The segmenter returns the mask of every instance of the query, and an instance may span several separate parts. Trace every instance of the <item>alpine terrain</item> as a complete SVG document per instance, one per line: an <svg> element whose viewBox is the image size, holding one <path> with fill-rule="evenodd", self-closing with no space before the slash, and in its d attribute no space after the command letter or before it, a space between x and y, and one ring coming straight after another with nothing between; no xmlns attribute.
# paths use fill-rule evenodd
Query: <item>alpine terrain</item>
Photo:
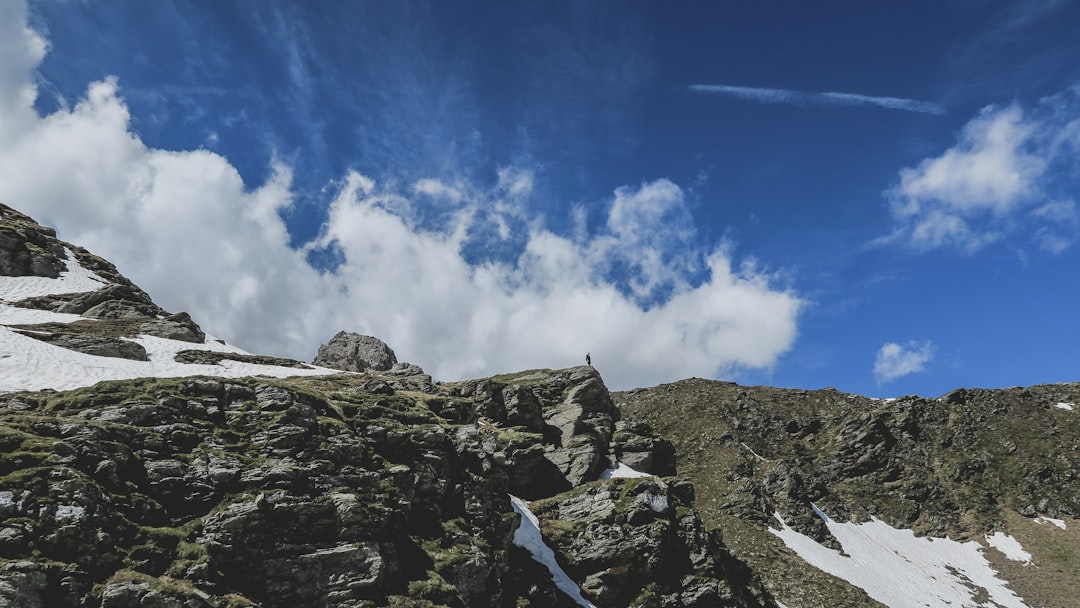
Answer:
<svg viewBox="0 0 1080 608"><path fill-rule="evenodd" d="M0 205L0 606L23 608L271 608L631 606L645 608L987 607L1080 608L1080 384L995 390L959 389L941 397L876 400L830 390L788 390L695 379L612 394L593 366L525 371L466 381L437 381L376 338L342 331L321 347L313 364L248 353L204 332L187 313L168 313L110 264L8 206Z"/></svg>

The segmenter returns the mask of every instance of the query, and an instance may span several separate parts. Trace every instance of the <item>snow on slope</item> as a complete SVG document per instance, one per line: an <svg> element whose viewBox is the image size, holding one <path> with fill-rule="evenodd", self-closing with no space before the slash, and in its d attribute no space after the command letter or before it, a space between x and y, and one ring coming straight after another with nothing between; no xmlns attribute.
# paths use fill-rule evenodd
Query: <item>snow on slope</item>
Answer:
<svg viewBox="0 0 1080 608"><path fill-rule="evenodd" d="M12 302L32 297L48 295L56 295L89 292L94 291L108 284L104 279L80 265L69 249L65 248L67 271L61 272L59 278L53 278L33 276L10 277L6 276L0 277L0 301Z"/></svg>
<svg viewBox="0 0 1080 608"><path fill-rule="evenodd" d="M1063 530L1067 529L1067 526L1064 520L1045 517L1040 516L1033 519L1036 524L1050 523L1054 525Z"/></svg>
<svg viewBox="0 0 1080 608"><path fill-rule="evenodd" d="M130 340L144 346L150 361L138 361L83 354L22 335L9 329L11 325L49 323L68 323L85 318L78 315L20 308L0 302L0 392L49 389L68 390L92 385L100 381L130 379L141 377L177 377L199 375L230 377L261 375L276 377L335 374L340 371L323 368L305 369L255 364L224 360L215 365L177 363L173 357L182 350L202 350L241 354L249 354L240 349L220 342L209 335L202 345L142 335ZM0 276L0 301L16 301L34 296L79 293L97 290L108 283L80 265L68 250L67 271L61 273L59 278Z"/></svg>
<svg viewBox="0 0 1080 608"><path fill-rule="evenodd" d="M1014 561L1022 562L1026 564L1031 563L1032 555L1025 551L1017 540L1014 537L999 531L985 537L989 545L997 549L1008 558Z"/></svg>
<svg viewBox="0 0 1080 608"><path fill-rule="evenodd" d="M600 479L624 478L636 478L653 477L653 475L640 472L628 466L621 462L616 462L616 467L605 469L599 476Z"/></svg>
<svg viewBox="0 0 1080 608"><path fill-rule="evenodd" d="M198 344L149 336L141 336L130 340L143 345L149 356L150 361L139 361L83 354L43 342L0 327L0 392L31 391L47 389L68 390L92 385L100 381L131 379L142 377L178 377L200 375L234 378L259 375L282 377L342 373L337 370L322 368L305 369L255 364L225 360L216 365L178 363L173 358L180 350L202 350L242 354L248 354L233 346L219 343L208 336L206 342Z"/></svg>
<svg viewBox="0 0 1080 608"><path fill-rule="evenodd" d="M585 599L581 594L580 588L565 572L557 562L553 551L544 541L540 532L538 520L534 514L529 510L528 503L517 497L510 495L512 507L520 516L520 524L514 535L514 544L527 550L536 562L548 569L556 586L580 606L587 608L596 608L594 604Z"/></svg>
<svg viewBox="0 0 1080 608"><path fill-rule="evenodd" d="M812 539L790 528L777 513L782 528L769 530L807 562L862 589L872 598L892 608L950 607L955 608L1029 608L999 578L981 551L981 545L973 541L962 543L945 538L916 537L911 530L893 528L876 518L866 523L836 523L815 507L815 513L824 520L830 532L840 543L846 555L821 545ZM985 590L985 600L981 602L975 599Z"/></svg>

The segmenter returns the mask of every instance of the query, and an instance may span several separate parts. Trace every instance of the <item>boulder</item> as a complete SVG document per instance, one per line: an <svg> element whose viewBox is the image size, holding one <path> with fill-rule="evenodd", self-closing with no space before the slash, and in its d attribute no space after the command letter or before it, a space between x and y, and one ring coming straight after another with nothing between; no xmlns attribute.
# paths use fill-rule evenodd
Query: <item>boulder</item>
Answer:
<svg viewBox="0 0 1080 608"><path fill-rule="evenodd" d="M202 344L205 340L205 334L186 312L182 312L160 319L155 319L142 324L139 333L169 339Z"/></svg>
<svg viewBox="0 0 1080 608"><path fill-rule="evenodd" d="M117 338L72 334L55 333L49 334L28 331L26 332L17 332L25 336L37 339L59 347L89 355L105 357L128 359L138 361L148 361L148 355L144 347L133 341Z"/></svg>
<svg viewBox="0 0 1080 608"><path fill-rule="evenodd" d="M362 372L369 371L390 371L398 362L396 356L391 348L376 337L341 331L336 334L329 342L320 346L317 355L313 361L314 364L344 371Z"/></svg>

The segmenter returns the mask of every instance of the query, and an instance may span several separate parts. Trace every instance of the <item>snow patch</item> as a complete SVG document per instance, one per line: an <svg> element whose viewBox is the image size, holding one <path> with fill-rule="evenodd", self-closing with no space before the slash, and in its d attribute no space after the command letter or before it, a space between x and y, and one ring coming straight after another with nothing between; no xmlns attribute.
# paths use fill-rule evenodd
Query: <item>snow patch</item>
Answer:
<svg viewBox="0 0 1080 608"><path fill-rule="evenodd" d="M37 277L39 276L0 277L0 300L10 302L38 296L93 292L103 287L109 283L97 275L81 266L70 250L65 248L67 270L60 273L59 278Z"/></svg>
<svg viewBox="0 0 1080 608"><path fill-rule="evenodd" d="M204 343L198 344L144 335L130 340L144 346L150 361L139 361L90 355L73 351L22 335L0 326L0 392L31 391L48 389L67 390L89 386L105 380L121 380L145 377L180 377L200 375L231 378L258 376L284 377L335 374L341 371L318 367L305 369L255 364L226 360L216 365L177 363L173 357L182 350L203 350L229 353L248 354L243 350L220 342L208 335Z"/></svg>
<svg viewBox="0 0 1080 608"><path fill-rule="evenodd" d="M1068 529L1064 520L1045 517L1040 516L1033 519L1036 524L1050 523L1058 527L1063 530Z"/></svg>
<svg viewBox="0 0 1080 608"><path fill-rule="evenodd" d="M1018 541L1014 537L999 531L985 537L988 544L998 550L1011 560L1022 562L1026 564L1031 562L1032 556L1024 550Z"/></svg>
<svg viewBox="0 0 1080 608"><path fill-rule="evenodd" d="M826 547L789 527L778 513L774 514L782 527L769 530L807 562L864 590L872 598L892 608L908 608L914 606L952 606L968 608L996 606L1000 608L1029 608L997 575L981 551L981 545L973 541L962 543L945 538L916 537L911 530L894 528L877 519L864 523L838 523L831 520L814 507L847 555ZM986 599L983 603L975 600L984 590Z"/></svg>
<svg viewBox="0 0 1080 608"><path fill-rule="evenodd" d="M69 323L87 318L76 314L58 313L49 311L23 308L0 303L0 325L29 325L47 323Z"/></svg>
<svg viewBox="0 0 1080 608"><path fill-rule="evenodd" d="M1054 404L1055 408L1071 411L1074 409L1074 404L1070 403L1062 402Z"/></svg>
<svg viewBox="0 0 1080 608"><path fill-rule="evenodd" d="M621 462L616 462L616 467L605 469L600 475L599 479L626 478L638 478L653 477L653 475L640 472L628 466Z"/></svg>
<svg viewBox="0 0 1080 608"><path fill-rule="evenodd" d="M531 512L528 507L528 503L517 497L510 495L511 504L515 512L519 514L521 522L514 534L513 544L527 550L536 562L548 569L556 586L580 606L587 608L596 608L594 604L585 599L582 595L579 587L565 572L557 562L554 553L544 541L541 535L537 518Z"/></svg>

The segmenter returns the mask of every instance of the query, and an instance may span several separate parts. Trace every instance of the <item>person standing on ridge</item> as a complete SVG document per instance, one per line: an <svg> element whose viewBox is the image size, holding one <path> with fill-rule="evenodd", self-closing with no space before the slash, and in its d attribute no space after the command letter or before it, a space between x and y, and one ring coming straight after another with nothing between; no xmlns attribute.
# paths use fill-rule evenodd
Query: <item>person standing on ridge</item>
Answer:
<svg viewBox="0 0 1080 608"><path fill-rule="evenodd" d="M585 357L586 362L588 366L592 366L590 353L587 353Z"/></svg>

